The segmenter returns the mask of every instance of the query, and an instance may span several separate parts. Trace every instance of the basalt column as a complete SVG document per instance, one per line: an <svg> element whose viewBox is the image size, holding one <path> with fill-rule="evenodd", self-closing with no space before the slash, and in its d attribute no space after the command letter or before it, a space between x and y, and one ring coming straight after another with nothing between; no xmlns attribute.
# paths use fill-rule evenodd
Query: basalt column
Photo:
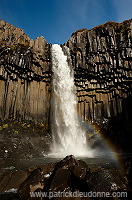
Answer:
<svg viewBox="0 0 132 200"><path fill-rule="evenodd" d="M35 122L43 122L48 123L49 118L50 102L50 81L51 75L50 52L50 46L42 36L35 39L35 41L31 40L24 32L24 31L9 24L3 21L0 21L0 118L5 119L14 118L12 119L27 120L31 120Z"/></svg>
<svg viewBox="0 0 132 200"><path fill-rule="evenodd" d="M65 45L69 47L72 59L72 63L75 73L75 82L77 90L78 104L78 112L83 120L90 121L99 125L108 130L107 138L110 134L112 138L115 135L120 142L122 139L122 145L125 139L129 144L130 137L127 138L127 134L129 137L132 130L131 124L132 124L132 59L132 20L128 20L121 23L108 22L103 25L98 26L90 30L84 29L75 32Z"/></svg>

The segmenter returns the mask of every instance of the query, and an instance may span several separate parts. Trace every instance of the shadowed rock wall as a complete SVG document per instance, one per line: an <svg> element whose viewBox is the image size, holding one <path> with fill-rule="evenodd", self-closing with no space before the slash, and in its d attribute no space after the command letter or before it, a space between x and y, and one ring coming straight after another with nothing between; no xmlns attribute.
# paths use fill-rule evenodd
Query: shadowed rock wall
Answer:
<svg viewBox="0 0 132 200"><path fill-rule="evenodd" d="M50 99L50 79L51 75L50 56L50 46L42 36L35 39L35 41L31 40L24 32L24 31L9 24L3 21L0 21L0 118L5 119L13 118L21 120L23 119L35 121L35 122L48 121L49 117Z"/></svg>
<svg viewBox="0 0 132 200"><path fill-rule="evenodd" d="M131 108L123 110L123 103L124 99L130 98L132 93L132 20L127 20L120 24L113 22L108 22L103 25L98 26L90 30L83 29L75 32L65 45L69 46L72 59L72 63L74 68L75 74L75 83L77 88L78 108L78 112L84 120L89 120L95 122L103 123L107 120L114 116L120 116L122 112L128 119L128 113Z"/></svg>

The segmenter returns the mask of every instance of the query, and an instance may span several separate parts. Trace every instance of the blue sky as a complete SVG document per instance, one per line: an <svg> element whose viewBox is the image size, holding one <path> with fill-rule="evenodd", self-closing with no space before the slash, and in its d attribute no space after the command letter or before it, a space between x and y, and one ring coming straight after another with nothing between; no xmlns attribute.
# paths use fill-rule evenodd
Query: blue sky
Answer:
<svg viewBox="0 0 132 200"><path fill-rule="evenodd" d="M112 21L121 22L127 19L132 18L132 0L0 0L0 19L12 24L17 27L24 29L25 33L32 39L34 39L39 36L43 35L47 41L47 42L51 43L55 43L62 44L68 40L73 32L80 29L85 28L90 29L95 26L105 23L107 21Z"/></svg>

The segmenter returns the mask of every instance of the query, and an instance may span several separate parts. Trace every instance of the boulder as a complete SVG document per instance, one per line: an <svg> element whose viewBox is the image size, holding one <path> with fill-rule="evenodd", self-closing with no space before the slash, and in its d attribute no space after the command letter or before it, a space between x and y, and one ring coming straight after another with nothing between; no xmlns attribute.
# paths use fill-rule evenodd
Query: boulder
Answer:
<svg viewBox="0 0 132 200"><path fill-rule="evenodd" d="M76 165L78 165L78 162L73 155L69 155L67 156L62 160L56 164L55 169L55 170L59 168L67 169Z"/></svg>
<svg viewBox="0 0 132 200"><path fill-rule="evenodd" d="M13 188L18 189L21 183L28 177L28 173L25 171L21 171L23 170L18 171L12 170L14 171L5 171L3 175L0 178L0 192L4 192L9 190Z"/></svg>
<svg viewBox="0 0 132 200"><path fill-rule="evenodd" d="M96 170L95 170L87 175L86 181L87 183L88 188L90 188L90 190L97 192L107 192L121 190L127 189L127 184L126 180L124 176L120 171L113 168L114 169L105 169L101 168Z"/></svg>
<svg viewBox="0 0 132 200"><path fill-rule="evenodd" d="M71 174L70 170L61 168L58 168L58 169L54 175L54 176L51 182L49 189L49 191L55 192L56 191L64 191L65 189L66 188L70 186L71 180Z"/></svg>
<svg viewBox="0 0 132 200"><path fill-rule="evenodd" d="M86 177L87 169L86 168L82 168L79 166L74 166L71 170L75 177L79 179L84 179Z"/></svg>
<svg viewBox="0 0 132 200"><path fill-rule="evenodd" d="M64 159L57 163L56 164L52 174L47 182L46 186L44 187L44 191L62 191L66 188L68 187L71 188L73 187L74 189L79 188L80 188L80 183L82 179L83 181L85 177L88 170L89 170L87 164L83 161L78 160L72 155L68 155L70 156L66 156ZM82 180L81 186L85 184L83 182Z"/></svg>
<svg viewBox="0 0 132 200"><path fill-rule="evenodd" d="M42 180L42 173L40 168L36 168L38 169L33 170L29 176L27 178L20 186L18 192L18 193L21 198L21 200L26 200L30 198L30 192L34 192L36 189L42 187L43 189Z"/></svg>

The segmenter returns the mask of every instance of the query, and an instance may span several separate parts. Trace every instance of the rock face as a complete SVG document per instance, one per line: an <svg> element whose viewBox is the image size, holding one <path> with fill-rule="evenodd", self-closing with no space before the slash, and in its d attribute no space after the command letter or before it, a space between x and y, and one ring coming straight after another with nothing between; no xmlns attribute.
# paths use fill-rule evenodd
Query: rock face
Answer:
<svg viewBox="0 0 132 200"><path fill-rule="evenodd" d="M97 121L102 121L111 117L116 116L121 114L124 108L123 103L127 98L131 96L132 76L132 54L131 50L132 44L132 21L128 20L120 24L112 22L108 22L103 25L98 26L89 31L85 29L80 30L75 32L65 45L69 47L71 54L72 60L72 64L74 68L75 74L75 82L77 87L78 107L78 111L84 120ZM128 112L127 108L124 114L128 117Z"/></svg>
<svg viewBox="0 0 132 200"><path fill-rule="evenodd" d="M1 90L0 97L0 118L5 119L13 118L21 120L22 119L31 120L36 122L47 121L47 123L49 118L50 96L50 90L49 86L51 74L50 63L50 46L42 36L37 38L35 41L29 39L29 38L24 32L24 31L9 24L3 21L0 21L0 86Z"/></svg>
<svg viewBox="0 0 132 200"><path fill-rule="evenodd" d="M129 151L130 144L124 146L125 140L128 144L131 139L130 133L132 130L132 109L131 105L132 99L132 28L132 20L128 20L121 23L108 22L103 25L98 26L90 30L84 29L75 32L67 42L61 47L68 46L71 54L72 66L74 70L75 78L75 82L77 89L77 94L78 104L77 108L79 114L83 120L95 123L101 127L101 129L106 130L106 136L112 138L115 142L120 140L121 144L125 150ZM50 47L51 47L42 36L33 41L24 32L24 31L9 24L3 21L0 21L0 103L0 118L5 119L13 118L19 120L31 120L35 122L40 122L49 123L51 91L51 79L52 71Z"/></svg>

